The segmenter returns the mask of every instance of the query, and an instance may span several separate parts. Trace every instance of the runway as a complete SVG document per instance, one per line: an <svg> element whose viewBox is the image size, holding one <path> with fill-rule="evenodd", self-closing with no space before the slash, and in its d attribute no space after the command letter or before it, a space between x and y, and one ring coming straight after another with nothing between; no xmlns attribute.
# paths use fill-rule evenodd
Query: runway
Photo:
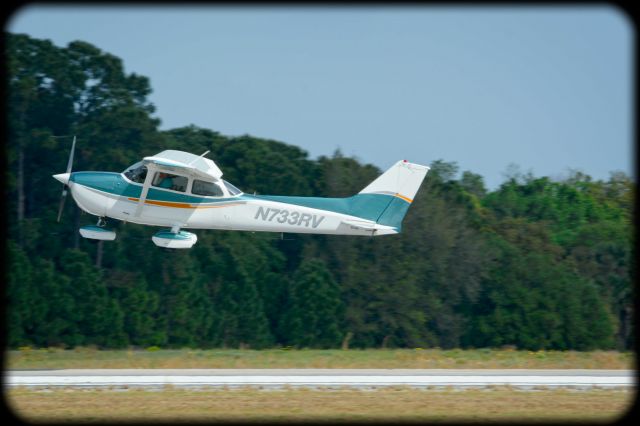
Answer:
<svg viewBox="0 0 640 426"><path fill-rule="evenodd" d="M578 389L601 388L630 388L636 385L635 370L550 370L506 369L496 370L460 369L250 369L70 369L66 370L5 370L4 385L10 387L19 386L44 388L51 387L118 388L148 388L161 389L166 386L200 388L254 387L272 389L287 387L328 388L340 387L371 388L390 386L405 386L421 388L485 388L495 386L508 386L521 389L534 390L540 388L574 388Z"/></svg>

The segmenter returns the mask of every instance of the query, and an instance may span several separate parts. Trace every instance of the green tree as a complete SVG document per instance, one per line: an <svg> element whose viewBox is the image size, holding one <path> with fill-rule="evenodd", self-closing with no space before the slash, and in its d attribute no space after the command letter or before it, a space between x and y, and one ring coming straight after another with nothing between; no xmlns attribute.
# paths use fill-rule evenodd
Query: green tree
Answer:
<svg viewBox="0 0 640 426"><path fill-rule="evenodd" d="M265 313L263 299L256 284L262 277L259 270L252 270L244 260L248 259L250 264L252 259L250 253L246 253L247 249L243 244L251 244L239 235L228 235L224 238L218 239L214 249L216 253L216 269L207 275L210 285L215 314L210 340L217 345L228 347L241 347L262 348L269 345L273 342L268 319Z"/></svg>
<svg viewBox="0 0 640 426"><path fill-rule="evenodd" d="M117 347L127 345L262 347L291 344L313 347L336 347L348 335L353 347L439 347L515 345L530 348L633 348L632 295L635 182L623 173L614 171L607 181L597 180L582 172L572 170L566 180L535 177L512 166L498 190L487 191L481 176L465 170L459 178L457 163L435 160L405 219L402 235L373 238L321 235L285 236L269 234L198 230L199 242L191 251L171 252L154 247L149 241L155 230L131 223L109 223L118 233L118 240L98 245L80 238L77 227L95 220L68 202L62 223L56 222L61 185L50 177L66 168L72 135L79 135L74 170L121 170L144 157L168 148L208 154L223 170L225 178L248 193L341 197L356 194L380 174L380 169L338 152L312 161L304 150L289 144L248 135L233 138L195 125L160 132L149 97L152 86L146 77L127 73L121 59L79 40L62 47L24 35L6 34L8 124L5 206L9 222L7 296L9 344Z"/></svg>
<svg viewBox="0 0 640 426"><path fill-rule="evenodd" d="M303 261L291 280L284 322L287 332L287 343L300 347L330 348L338 346L342 340L343 309L339 287L322 261L313 259Z"/></svg>
<svg viewBox="0 0 640 426"><path fill-rule="evenodd" d="M78 344L93 344L101 346L114 347L121 346L127 342L123 329L122 313L118 305L111 300L106 287L99 271L95 269L88 255L80 250L68 249L62 255L60 259L60 269L71 281L74 304L75 321L82 339Z"/></svg>
<svg viewBox="0 0 640 426"><path fill-rule="evenodd" d="M491 253L495 256L490 273L483 282L481 295L472 307L472 323L463 340L465 346L477 347L511 345L530 350L549 349L555 350L608 348L612 345L612 323L610 314L602 307L593 304L598 297L594 286L558 261L562 254L560 247L555 246L541 224L528 224L520 220L503 224L499 231L500 235L492 236Z"/></svg>
<svg viewBox="0 0 640 426"><path fill-rule="evenodd" d="M46 311L44 317L34 333L34 342L41 347L62 346L73 347L84 343L82 332L79 328L78 321L79 312L76 308L75 289L72 279L62 274L59 268L50 260L39 258L34 262L35 269L34 280L37 284L42 295L46 295Z"/></svg>
<svg viewBox="0 0 640 426"><path fill-rule="evenodd" d="M161 303L166 319L166 332L168 344L172 346L180 346L196 347L207 344L206 337L212 324L213 319L212 315L213 307L205 282L204 278L198 269L197 264L186 252L167 252L160 265L162 276L163 292L161 298Z"/></svg>
<svg viewBox="0 0 640 426"><path fill-rule="evenodd" d="M160 299L158 294L150 289L144 277L140 272L135 273L127 271L113 270L107 281L113 298L119 302L123 315L123 329L126 334L129 344L143 347L164 345L167 341L166 328L166 319L161 316L159 303Z"/></svg>
<svg viewBox="0 0 640 426"><path fill-rule="evenodd" d="M460 183L461 187L469 193L481 199L486 195L487 191L485 186L483 177L481 175L473 173L469 171L464 171L461 178Z"/></svg>
<svg viewBox="0 0 640 426"><path fill-rule="evenodd" d="M10 346L15 346L32 344L30 333L42 318L43 308L43 302L36 291L31 263L23 251L14 242L8 241L8 270L12 272L9 276L6 295L8 304L7 314L8 326L8 342Z"/></svg>

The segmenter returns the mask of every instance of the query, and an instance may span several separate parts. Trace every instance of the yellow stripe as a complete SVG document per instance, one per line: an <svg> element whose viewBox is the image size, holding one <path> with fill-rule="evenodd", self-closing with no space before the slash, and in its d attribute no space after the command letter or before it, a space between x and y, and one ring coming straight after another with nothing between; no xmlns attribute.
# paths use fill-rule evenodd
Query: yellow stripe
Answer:
<svg viewBox="0 0 640 426"><path fill-rule="evenodd" d="M395 196L404 200L410 203L412 203L412 199L409 198L402 195L398 193L396 193Z"/></svg>
<svg viewBox="0 0 640 426"><path fill-rule="evenodd" d="M237 204L236 203L217 206L208 205L204 206L197 204L182 203L176 202L171 202L152 200L145 200L145 204L156 205L166 207L193 209L223 208L229 206ZM129 197L128 200L138 202L140 198Z"/></svg>

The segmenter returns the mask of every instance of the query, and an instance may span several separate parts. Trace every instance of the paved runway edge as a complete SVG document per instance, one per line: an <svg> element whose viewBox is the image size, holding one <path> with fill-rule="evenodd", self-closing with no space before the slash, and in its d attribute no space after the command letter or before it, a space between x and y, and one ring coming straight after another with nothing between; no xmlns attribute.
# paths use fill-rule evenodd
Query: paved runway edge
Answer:
<svg viewBox="0 0 640 426"><path fill-rule="evenodd" d="M536 388L627 388L636 386L635 372L631 370L533 370L519 369L483 370L363 369L102 369L75 369L71 370L11 370L5 372L4 385L11 387L19 386L30 387L58 387L62 386L91 388L108 387L132 387L161 388L165 386L206 388L247 386L265 388L300 387L338 387L371 388L390 386L405 386L422 388L441 387L466 388L482 388L494 386L508 386L525 389Z"/></svg>

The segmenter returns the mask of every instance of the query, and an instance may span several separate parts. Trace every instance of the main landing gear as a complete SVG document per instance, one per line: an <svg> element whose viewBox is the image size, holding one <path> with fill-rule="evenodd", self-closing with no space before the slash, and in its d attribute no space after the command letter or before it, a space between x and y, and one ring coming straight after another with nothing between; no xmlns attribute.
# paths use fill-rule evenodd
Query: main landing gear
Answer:
<svg viewBox="0 0 640 426"><path fill-rule="evenodd" d="M82 237L89 239L110 241L115 240L117 234L113 231L105 228L106 224L106 221L104 217L99 217L96 225L87 225L80 228L79 231Z"/></svg>
<svg viewBox="0 0 640 426"><path fill-rule="evenodd" d="M179 226L175 225L170 229L163 229L156 233L152 238L153 243L157 246L169 249L187 249L192 247L197 241L197 235L186 231L181 231ZM106 228L107 223L105 217L99 217L96 225L87 225L80 228L79 231L82 237L93 240L111 241L116 239L116 232Z"/></svg>
<svg viewBox="0 0 640 426"><path fill-rule="evenodd" d="M158 232L152 237L152 241L156 246L172 249L187 249L192 247L197 241L197 235L186 231L180 231L180 227L175 225L170 229L165 229Z"/></svg>

